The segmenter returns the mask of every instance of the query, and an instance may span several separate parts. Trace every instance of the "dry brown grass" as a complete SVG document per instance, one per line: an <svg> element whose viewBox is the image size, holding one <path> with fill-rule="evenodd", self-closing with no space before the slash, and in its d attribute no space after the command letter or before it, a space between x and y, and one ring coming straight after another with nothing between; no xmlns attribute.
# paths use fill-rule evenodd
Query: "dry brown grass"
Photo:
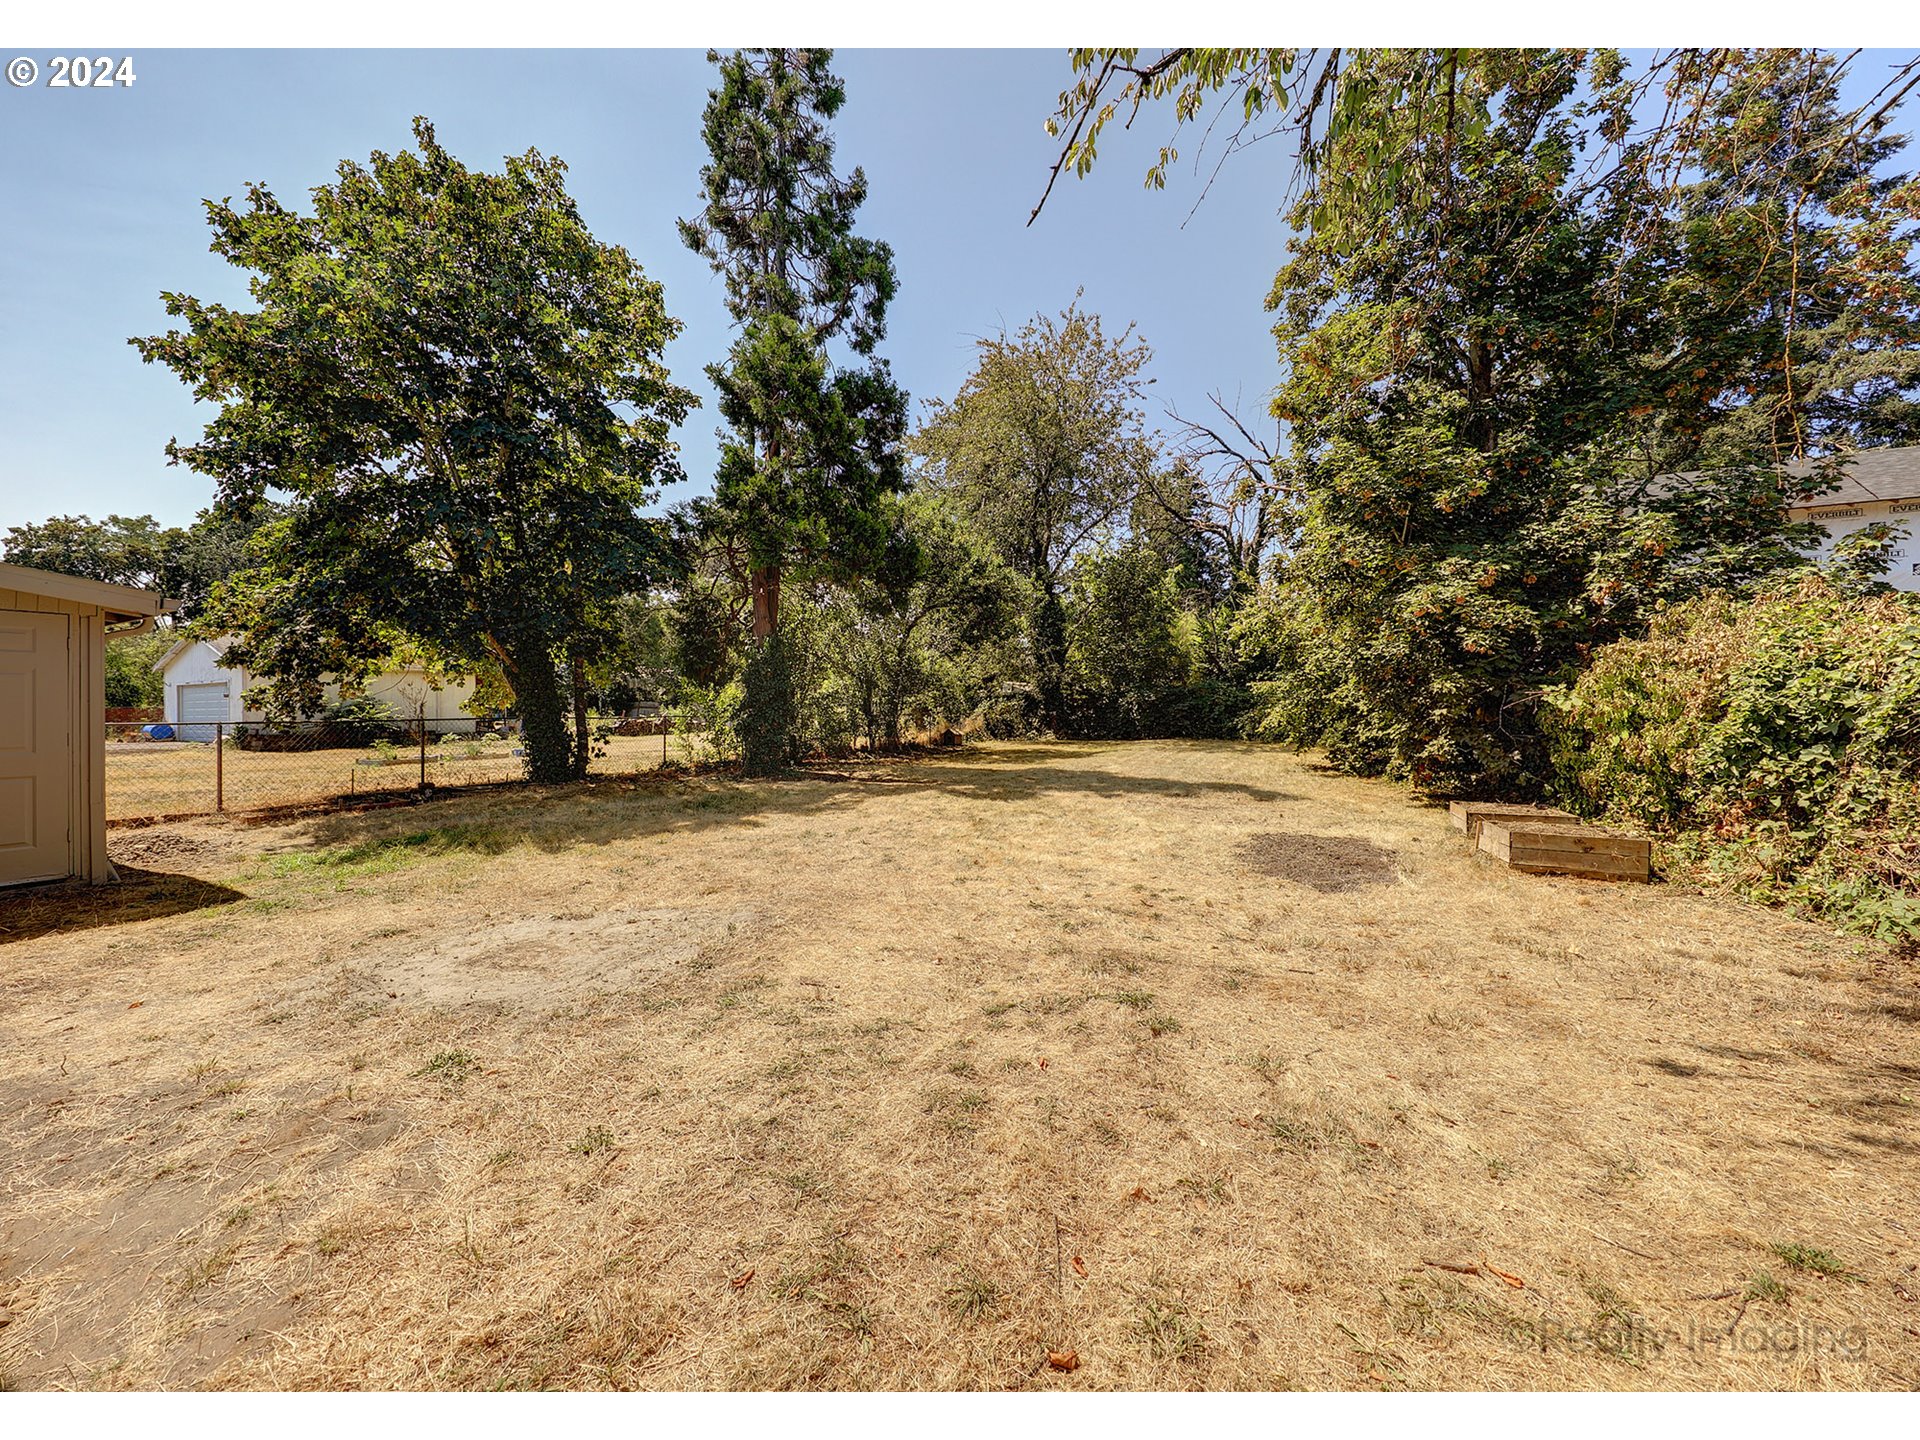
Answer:
<svg viewBox="0 0 1920 1440"><path fill-rule="evenodd" d="M82 928L84 899L64 898L72 923L0 946L0 1367L15 1385L91 1387L1911 1387L1920 1373L1914 973L1885 952L1776 915L1667 889L1521 877L1469 853L1442 813L1266 747L1189 744L1011 746L760 785L712 779L467 795L415 809L252 827L196 821L142 852L147 868L190 872L209 898Z"/></svg>

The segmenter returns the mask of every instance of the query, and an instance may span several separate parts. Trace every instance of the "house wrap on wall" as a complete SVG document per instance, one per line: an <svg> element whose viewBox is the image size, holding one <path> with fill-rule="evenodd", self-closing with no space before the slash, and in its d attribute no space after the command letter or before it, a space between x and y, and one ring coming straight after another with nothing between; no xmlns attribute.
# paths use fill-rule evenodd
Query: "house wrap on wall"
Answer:
<svg viewBox="0 0 1920 1440"><path fill-rule="evenodd" d="M1826 534L1816 554L1825 560L1842 538L1872 523L1905 524L1908 533L1895 544L1890 567L1883 578L1897 589L1920 592L1920 445L1861 450L1848 459L1840 487L1789 510L1794 521L1814 521ZM1804 476L1811 472L1810 462L1798 461L1785 466L1789 474Z"/></svg>
<svg viewBox="0 0 1920 1440"><path fill-rule="evenodd" d="M224 662L233 637L206 640L181 639L154 664L164 679L164 719L186 739L213 739L215 724L262 723L265 713L247 704L246 691L264 682L265 678ZM473 729L475 721L465 708L475 689L471 677L435 684L424 669L415 667L383 671L349 690L385 704L400 718L425 718L439 732ZM330 705L341 700L341 685L329 680L323 689L323 704Z"/></svg>

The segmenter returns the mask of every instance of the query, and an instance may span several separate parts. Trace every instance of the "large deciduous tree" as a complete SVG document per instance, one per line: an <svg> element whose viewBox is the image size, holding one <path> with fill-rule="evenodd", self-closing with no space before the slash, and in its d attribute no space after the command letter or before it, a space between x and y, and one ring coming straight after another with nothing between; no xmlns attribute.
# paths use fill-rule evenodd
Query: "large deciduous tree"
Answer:
<svg viewBox="0 0 1920 1440"><path fill-rule="evenodd" d="M162 564L166 533L151 515L132 517L110 515L101 522L84 515L64 515L8 528L0 545L0 557L9 563L110 583L139 587L156 585Z"/></svg>
<svg viewBox="0 0 1920 1440"><path fill-rule="evenodd" d="M1145 431L1141 407L1150 348L1129 329L1115 338L1105 334L1099 316L1082 310L1077 301L1058 316L1037 316L1018 331L979 341L976 367L951 401L934 403L912 442L933 488L945 494L1031 587L1030 639L1044 722L1057 731L1066 729L1065 677L1067 634L1064 594L1071 562L1105 530L1123 521L1155 469L1156 451Z"/></svg>
<svg viewBox="0 0 1920 1440"><path fill-rule="evenodd" d="M817 577L849 578L878 563L889 541L885 502L903 483L898 447L905 428L906 398L875 351L897 283L889 246L853 233L854 217L868 190L861 170L838 176L828 124L844 103L844 87L828 68L831 51L799 49L710 54L720 74L703 116L703 134L711 159L701 172L703 208L681 224L682 236L725 280L729 310L741 329L725 363L708 367L726 423L713 500L701 508L702 525L725 532L741 559L751 610L743 736L748 770L762 774L788 763L792 742L793 684L780 638L780 588L790 568ZM850 352L856 364L835 364L830 345Z"/></svg>
<svg viewBox="0 0 1920 1440"><path fill-rule="evenodd" d="M287 510L253 540L253 564L219 588L208 620L243 637L230 655L295 696L311 697L324 672L349 675L412 643L447 665L497 663L523 716L530 775L544 782L580 776L587 762L583 685L617 629L616 598L642 589L663 548L657 525L640 514L658 482L680 478L670 433L694 400L670 381L660 353L679 326L665 311L661 290L623 249L595 241L565 188L563 163L530 150L494 174L467 169L416 119L417 151L343 163L302 215L256 183L242 205L208 202L214 251L250 274L251 310L168 292L164 303L185 327L131 342L222 408L196 444L170 443L169 457L215 478L223 502L245 509L270 490L288 496Z"/></svg>

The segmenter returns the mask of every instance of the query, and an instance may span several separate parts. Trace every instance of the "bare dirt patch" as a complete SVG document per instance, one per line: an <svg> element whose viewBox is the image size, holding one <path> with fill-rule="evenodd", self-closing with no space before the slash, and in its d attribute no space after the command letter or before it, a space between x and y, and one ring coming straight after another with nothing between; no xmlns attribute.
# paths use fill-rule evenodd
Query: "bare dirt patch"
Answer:
<svg viewBox="0 0 1920 1440"><path fill-rule="evenodd" d="M181 833L233 848L175 864L219 904L99 909L87 926L19 927L0 958L0 1373L32 1387L1893 1388L1920 1374L1920 1202L1912 1183L1920 1041L1913 960L1776 915L1683 892L1518 876L1473 855L1437 811L1256 745L985 745L957 754L752 785L713 777L467 795L403 809ZM1241 844L1286 829L1283 863L1331 888L1248 869Z"/></svg>
<svg viewBox="0 0 1920 1440"><path fill-rule="evenodd" d="M1324 894L1337 894L1369 886L1391 884L1396 874L1394 851L1359 837L1284 833L1262 833L1247 838L1235 848L1240 865L1256 873L1302 885Z"/></svg>
<svg viewBox="0 0 1920 1440"><path fill-rule="evenodd" d="M231 853L233 846L224 839L216 839L205 833L191 833L175 828L158 827L112 831L108 839L109 856L117 866L130 866L146 870L165 869L171 864L185 868L217 862Z"/></svg>
<svg viewBox="0 0 1920 1440"><path fill-rule="evenodd" d="M329 981L348 997L366 994L439 1006L473 1004L550 1007L591 995L615 995L644 987L696 960L702 952L752 924L755 913L749 909L712 912L676 907L640 908L616 905L588 913L538 914L472 926L454 924L356 947L344 974Z"/></svg>

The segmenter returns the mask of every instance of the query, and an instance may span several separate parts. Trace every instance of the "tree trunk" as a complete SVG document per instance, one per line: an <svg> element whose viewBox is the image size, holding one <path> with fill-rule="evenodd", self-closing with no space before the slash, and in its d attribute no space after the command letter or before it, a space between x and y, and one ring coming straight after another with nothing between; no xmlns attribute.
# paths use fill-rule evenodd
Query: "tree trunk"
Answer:
<svg viewBox="0 0 1920 1440"><path fill-rule="evenodd" d="M564 783L574 778L573 746L566 717L566 703L555 667L547 654L515 656L509 676L522 720L522 737L529 779L542 784Z"/></svg>
<svg viewBox="0 0 1920 1440"><path fill-rule="evenodd" d="M1495 368L1492 347L1483 336L1475 336L1468 345L1468 398L1472 408L1475 446L1484 453L1493 451L1497 438L1493 406L1495 395Z"/></svg>
<svg viewBox="0 0 1920 1440"><path fill-rule="evenodd" d="M574 732L572 774L574 779L585 779L590 753L590 736L588 710L588 700L585 667L577 652L571 659L572 697Z"/></svg>
<svg viewBox="0 0 1920 1440"><path fill-rule="evenodd" d="M1035 662L1043 722L1057 736L1065 732L1064 672L1066 645L1066 621L1061 596L1049 586L1043 590L1037 609L1034 630Z"/></svg>
<svg viewBox="0 0 1920 1440"><path fill-rule="evenodd" d="M781 580L781 568L777 565L755 567L749 576L752 602L752 636L757 641L763 641L774 633L778 623Z"/></svg>

